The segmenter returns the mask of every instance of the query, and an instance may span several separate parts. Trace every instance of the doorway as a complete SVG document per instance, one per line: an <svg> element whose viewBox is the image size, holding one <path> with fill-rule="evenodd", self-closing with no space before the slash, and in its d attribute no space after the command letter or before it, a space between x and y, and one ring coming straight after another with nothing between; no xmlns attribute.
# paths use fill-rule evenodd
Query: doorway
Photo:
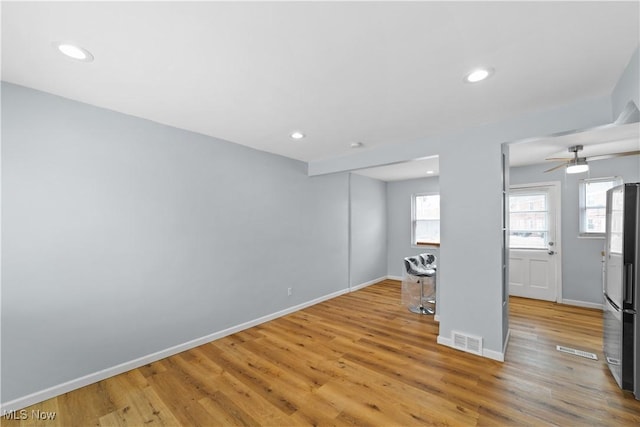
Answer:
<svg viewBox="0 0 640 427"><path fill-rule="evenodd" d="M561 300L561 259L560 182L549 182L511 186L509 195L509 295L551 301Z"/></svg>

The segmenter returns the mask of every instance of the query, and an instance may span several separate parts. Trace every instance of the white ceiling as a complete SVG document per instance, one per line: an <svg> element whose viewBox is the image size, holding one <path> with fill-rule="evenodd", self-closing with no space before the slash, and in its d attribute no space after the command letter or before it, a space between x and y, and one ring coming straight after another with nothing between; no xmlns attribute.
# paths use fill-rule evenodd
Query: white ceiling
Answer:
<svg viewBox="0 0 640 427"><path fill-rule="evenodd" d="M639 2L146 2L2 2L2 80L234 142L307 162L347 154L351 142L363 142L365 148L401 143L576 100L610 94L639 41ZM64 58L51 46L54 41L73 41L92 52L96 60L88 64ZM463 75L480 64L495 67L495 75L477 85L462 83ZM292 130L302 130L308 137L299 143L287 137Z"/></svg>

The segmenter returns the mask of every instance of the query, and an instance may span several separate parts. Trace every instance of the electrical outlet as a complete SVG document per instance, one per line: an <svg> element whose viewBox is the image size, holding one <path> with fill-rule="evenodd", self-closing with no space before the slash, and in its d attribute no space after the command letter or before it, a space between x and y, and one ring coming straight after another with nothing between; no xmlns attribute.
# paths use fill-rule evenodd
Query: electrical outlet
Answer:
<svg viewBox="0 0 640 427"><path fill-rule="evenodd" d="M292 288L290 287L288 288L287 289L287 295L290 296L292 295Z"/></svg>

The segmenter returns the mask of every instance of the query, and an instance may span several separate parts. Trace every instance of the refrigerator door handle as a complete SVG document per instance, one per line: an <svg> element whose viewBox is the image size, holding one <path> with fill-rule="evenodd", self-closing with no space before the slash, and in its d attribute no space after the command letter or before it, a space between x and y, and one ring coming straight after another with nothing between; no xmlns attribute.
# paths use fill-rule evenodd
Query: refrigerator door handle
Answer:
<svg viewBox="0 0 640 427"><path fill-rule="evenodd" d="M623 300L625 304L629 304L633 305L633 297L634 299L633 290L633 264L629 263L625 265L623 271L624 294L624 298Z"/></svg>

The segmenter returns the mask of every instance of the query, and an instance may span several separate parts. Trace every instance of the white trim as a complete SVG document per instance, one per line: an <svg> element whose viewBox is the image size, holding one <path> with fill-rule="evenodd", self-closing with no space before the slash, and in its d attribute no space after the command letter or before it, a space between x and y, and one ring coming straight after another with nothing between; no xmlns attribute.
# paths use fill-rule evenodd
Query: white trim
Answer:
<svg viewBox="0 0 640 427"><path fill-rule="evenodd" d="M436 314L434 316L434 321L438 322L440 321L439 316L440 315Z"/></svg>
<svg viewBox="0 0 640 427"><path fill-rule="evenodd" d="M504 352L499 352L487 349L483 349L481 357L483 357L502 362L504 362ZM454 349L459 351L463 351L453 346L453 342L451 338L448 338L441 335L438 335L437 339L437 343Z"/></svg>
<svg viewBox="0 0 640 427"><path fill-rule="evenodd" d="M365 282L355 286L351 286L350 288L350 292L354 292L355 291L369 286L380 282L386 279L387 277L388 276L384 276Z"/></svg>
<svg viewBox="0 0 640 427"><path fill-rule="evenodd" d="M521 184L514 184L510 185L509 189L511 190L514 189L519 190L517 189L522 189L534 187L544 187L558 185L562 183L559 181L547 181L545 182L537 182Z"/></svg>
<svg viewBox="0 0 640 427"><path fill-rule="evenodd" d="M5 413L15 411L94 383L145 365L191 349L210 342L300 310L347 293L350 289L344 289L326 295L244 323L226 329L144 356L59 384L37 392L0 404L0 412Z"/></svg>
<svg viewBox="0 0 640 427"><path fill-rule="evenodd" d="M504 343L502 352L503 356L503 360L501 361L504 361L504 356L506 355L508 344L510 340L511 329L509 328L507 332L507 335Z"/></svg>
<svg viewBox="0 0 640 427"><path fill-rule="evenodd" d="M352 289L352 279L351 275L352 271L352 232L353 234L352 225L352 173L350 172L347 176L348 185L347 186L347 195L348 199L347 210L347 218L348 222L347 227L348 232L347 245L347 281L350 292Z"/></svg>
<svg viewBox="0 0 640 427"><path fill-rule="evenodd" d="M437 343L442 345L454 348L453 345L451 338L445 337L441 335L438 335L437 338Z"/></svg>
<svg viewBox="0 0 640 427"><path fill-rule="evenodd" d="M498 352L491 350L487 349L483 349L483 353L482 356L486 358L487 358L501 362L504 362L504 352Z"/></svg>
<svg viewBox="0 0 640 427"><path fill-rule="evenodd" d="M581 307L588 308L603 310L603 304L589 302L577 300L565 299L561 299L563 300L558 301L558 303L568 305Z"/></svg>

